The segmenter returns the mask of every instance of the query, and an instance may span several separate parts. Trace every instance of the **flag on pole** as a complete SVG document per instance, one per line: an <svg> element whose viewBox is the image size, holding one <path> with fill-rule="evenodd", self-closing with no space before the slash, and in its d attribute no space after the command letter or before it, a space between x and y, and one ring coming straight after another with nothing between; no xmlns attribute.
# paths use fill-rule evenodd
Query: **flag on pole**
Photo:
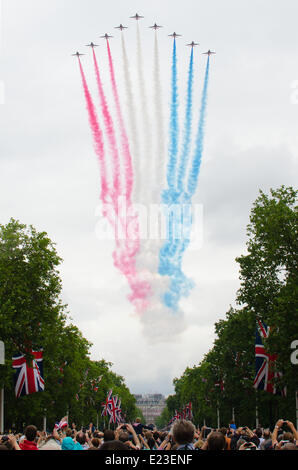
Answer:
<svg viewBox="0 0 298 470"><path fill-rule="evenodd" d="M109 407L110 419L110 423L117 423L118 421L119 416L119 412L121 412L121 408L119 408L118 403L118 398L117 396L113 396L111 400L110 409Z"/></svg>
<svg viewBox="0 0 298 470"><path fill-rule="evenodd" d="M102 403L103 410L101 415L104 416L108 416L109 413L110 415L110 408L112 404L112 390L109 390L109 391L106 398L105 402Z"/></svg>
<svg viewBox="0 0 298 470"><path fill-rule="evenodd" d="M67 416L66 416L62 418L59 423L56 423L54 427L57 430L61 430L68 426L68 421Z"/></svg>
<svg viewBox="0 0 298 470"><path fill-rule="evenodd" d="M28 364L25 355L21 354L15 355L12 359L12 366L15 370L14 378L15 388L15 394L17 398L38 392L44 391L45 385L43 374L43 350L41 349L37 351L30 350L30 353L34 358L30 364Z"/></svg>
<svg viewBox="0 0 298 470"><path fill-rule="evenodd" d="M270 354L266 351L263 343L263 339L268 339L270 332L270 327L260 320L258 320L257 324L255 340L255 376L253 385L255 389L262 390L275 394L279 393L276 387L275 379L281 378L282 374L276 371L276 366L277 354ZM284 397L286 394L286 387L280 392Z"/></svg>
<svg viewBox="0 0 298 470"><path fill-rule="evenodd" d="M186 405L185 409L186 413L185 415L185 419L192 420L193 417L192 412L192 403L190 402Z"/></svg>

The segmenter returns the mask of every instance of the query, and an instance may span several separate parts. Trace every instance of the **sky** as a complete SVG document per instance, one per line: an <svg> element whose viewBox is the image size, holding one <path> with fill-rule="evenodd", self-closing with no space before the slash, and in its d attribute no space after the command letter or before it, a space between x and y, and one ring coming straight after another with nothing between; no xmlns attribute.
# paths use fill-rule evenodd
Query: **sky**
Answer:
<svg viewBox="0 0 298 470"><path fill-rule="evenodd" d="M246 230L252 205L261 190L266 192L283 184L294 186L297 181L297 134L298 99L297 24L298 6L296 0L224 0L165 0L161 1L113 0L2 0L0 32L0 202L0 223L5 224L12 217L48 233L63 261L60 270L63 286L62 300L66 303L72 320L92 344L91 359L98 360L102 358L113 363L113 370L123 376L132 393L162 393L167 395L173 392L173 378L181 376L186 367L197 366L214 343L214 323L223 318L230 307L234 306L239 282L239 270L235 258L246 252ZM89 54L85 45L92 41L100 44L97 52L108 99L111 98L105 44L99 36L107 32L115 37L110 41L122 103L124 98L120 33L113 28L121 22L128 27L125 37L133 80L136 80L136 24L130 17L137 12L144 17L140 26L150 117L154 121L151 107L154 34L148 27L156 22L164 27L158 33L165 128L168 128L167 112L169 107L172 41L167 35L175 31L183 35L177 42L180 104L183 109L189 51L184 45L193 40L200 43L199 49L195 49L195 70L194 109L198 109L205 62L201 52L211 49L217 52L211 59L208 107L204 152L195 202L203 207L203 242L200 249L188 249L184 261L184 271L196 282L190 296L181 302L185 327L175 331L175 321L165 317L169 324L148 318L143 322L126 299L129 292L127 282L112 264L113 242L97 239L96 230L99 219L99 170L93 147L76 58L70 56L78 50ZM91 58L87 54L82 61L92 92L96 92ZM162 328L166 333L157 340L147 334L149 329L158 334Z"/></svg>

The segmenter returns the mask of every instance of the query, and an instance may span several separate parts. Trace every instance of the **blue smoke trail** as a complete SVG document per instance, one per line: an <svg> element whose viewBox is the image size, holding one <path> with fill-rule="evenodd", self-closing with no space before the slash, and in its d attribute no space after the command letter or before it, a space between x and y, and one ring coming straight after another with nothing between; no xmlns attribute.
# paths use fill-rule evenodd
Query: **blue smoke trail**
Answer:
<svg viewBox="0 0 298 470"><path fill-rule="evenodd" d="M201 108L199 124L198 132L196 142L196 146L191 169L188 180L187 190L191 198L193 196L196 190L200 168L203 150L204 133L205 129L205 124L207 101L207 96L209 77L209 55L208 57L204 82L203 94L202 95Z"/></svg>
<svg viewBox="0 0 298 470"><path fill-rule="evenodd" d="M176 41L174 37L173 47L172 64L172 87L171 104L170 127L169 157L169 161L167 171L167 180L169 188L173 188L175 183L176 168L177 164L178 146L178 97L177 74L177 64L176 45Z"/></svg>
<svg viewBox="0 0 298 470"><path fill-rule="evenodd" d="M192 102L193 80L193 48L192 48L190 56L189 70L188 75L187 97L186 106L185 124L184 131L184 139L182 152L178 174L177 189L180 194L184 189L183 184L187 166L191 141L192 117Z"/></svg>
<svg viewBox="0 0 298 470"><path fill-rule="evenodd" d="M176 42L175 37L173 42L172 65L171 92L171 107L169 133L169 152L167 170L167 178L168 188L162 192L162 201L169 209L176 202L178 194L175 188L177 166L178 148L178 134L179 130L178 119L178 97L177 74L177 65ZM175 252L174 239L174 235L173 231L175 222L175 216L169 216L167 222L167 240L160 250L159 259L159 273L162 275L167 275L171 272L171 267L169 263L171 258Z"/></svg>
<svg viewBox="0 0 298 470"><path fill-rule="evenodd" d="M160 274L162 274L170 276L170 286L168 292L165 293L163 300L165 304L174 311L177 311L180 298L188 295L194 284L191 280L186 277L182 270L183 255L189 245L191 232L192 223L191 204L197 185L202 155L207 101L207 95L209 76L209 56L208 56L203 89L199 123L195 149L191 164L191 168L186 189L181 181L179 188L179 192L175 198L175 202L179 202L180 208L186 209L186 213L182 211L180 218L172 216L169 221L169 239L160 252ZM187 163L190 144L187 143L188 153L184 156ZM189 108L190 114L186 115L191 117L191 107ZM175 233L179 235L175 239ZM177 224L174 230L174 223ZM191 124L186 122L186 126ZM189 101L187 105L191 106Z"/></svg>

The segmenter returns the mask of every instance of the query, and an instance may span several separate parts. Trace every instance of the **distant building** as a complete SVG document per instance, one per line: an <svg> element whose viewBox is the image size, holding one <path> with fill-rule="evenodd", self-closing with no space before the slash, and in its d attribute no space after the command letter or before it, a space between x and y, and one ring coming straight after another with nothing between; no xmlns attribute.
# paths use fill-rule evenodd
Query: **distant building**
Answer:
<svg viewBox="0 0 298 470"><path fill-rule="evenodd" d="M136 400L136 406L141 409L145 418L146 424L154 424L157 417L161 415L162 412L166 405L166 401L165 397L161 394L135 394L134 396Z"/></svg>

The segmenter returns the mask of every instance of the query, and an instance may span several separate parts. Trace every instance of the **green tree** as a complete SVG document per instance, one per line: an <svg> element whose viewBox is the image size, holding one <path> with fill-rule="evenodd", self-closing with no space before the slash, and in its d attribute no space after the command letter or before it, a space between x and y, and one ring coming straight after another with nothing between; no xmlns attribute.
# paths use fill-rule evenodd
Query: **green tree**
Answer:
<svg viewBox="0 0 298 470"><path fill-rule="evenodd" d="M298 375L294 365L290 361L290 346L293 340L298 340L298 300L297 263L298 259L297 216L297 191L290 187L282 187L276 190L271 190L269 196L261 192L253 206L247 231L248 239L247 248L248 254L237 258L240 268L241 287L237 297L238 302L244 304L257 316L272 328L266 346L271 353L278 353L277 367L283 372L283 380L280 386L287 385L292 392L298 388Z"/></svg>
<svg viewBox="0 0 298 470"><path fill-rule="evenodd" d="M108 363L103 359L99 361L91 361L89 352L91 345L83 336L79 329L71 323L66 307L60 300L62 285L59 275L58 268L62 260L58 255L54 245L45 232L37 232L34 227L24 225L13 219L6 225L0 225L0 339L5 342L6 354L6 366L0 366L0 387L5 386L5 414L7 426L22 429L24 424L35 424L41 428L43 415L47 416L49 428L66 413L77 423L87 425L90 421L97 422L97 413L101 413L101 404L110 388L122 399L122 408L129 419L133 419L138 411L135 405L135 399L125 384L124 378L114 373L111 369L112 364ZM27 361L33 360L29 351L43 347L45 388L44 392L32 394L16 399L13 384L12 356L16 353L25 354ZM92 383L101 376L97 392ZM79 400L75 399L79 391Z"/></svg>

